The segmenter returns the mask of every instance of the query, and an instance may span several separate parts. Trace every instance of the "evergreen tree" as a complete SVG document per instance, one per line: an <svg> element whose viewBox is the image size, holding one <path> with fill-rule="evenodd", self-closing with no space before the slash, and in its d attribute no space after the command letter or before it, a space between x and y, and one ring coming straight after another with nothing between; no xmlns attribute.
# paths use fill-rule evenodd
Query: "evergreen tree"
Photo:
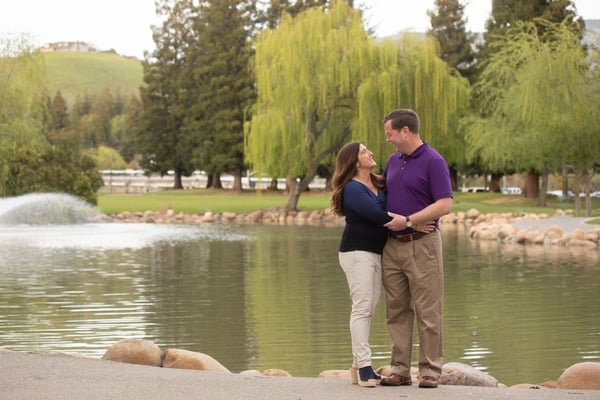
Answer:
<svg viewBox="0 0 600 400"><path fill-rule="evenodd" d="M234 176L234 190L241 191L241 176L244 169L243 142L243 123L246 111L254 99L253 79L249 66L251 54L250 38L255 6L255 0L209 0L200 4L192 25L192 34L188 38L190 42L187 47L185 69L186 85L192 88L186 91L185 105L188 107L184 129L188 134L196 138L197 145L194 151L195 164L213 176L213 180L208 182L214 187L221 187L219 178L221 173L228 172Z"/></svg>
<svg viewBox="0 0 600 400"><path fill-rule="evenodd" d="M124 107L125 123L125 134L121 139L120 153L124 159L130 162L136 158L136 153L138 150L136 142L137 133L141 122L142 112L143 108L140 100L136 95L131 95Z"/></svg>
<svg viewBox="0 0 600 400"><path fill-rule="evenodd" d="M472 83L474 63L474 36L466 32L466 21L464 15L464 6L457 0L435 0L436 11L428 11L431 23L431 28L427 33L436 39L440 46L440 56L450 67L455 68L460 72L462 76L468 78Z"/></svg>
<svg viewBox="0 0 600 400"><path fill-rule="evenodd" d="M194 8L191 1L163 0L157 4L157 13L166 18L160 27L155 27L153 31L153 39L156 44L156 48L150 57L147 56L143 63L143 77L144 85L139 89L143 108L136 140L142 155L141 164L146 170L166 175L171 169L174 173L174 189L183 189L181 176L190 176L194 169L193 152L198 144L196 138L185 129L184 122L187 110L183 99L189 97L184 92L195 89L185 79L184 71L186 59L188 39L191 29L191 19Z"/></svg>
<svg viewBox="0 0 600 400"><path fill-rule="evenodd" d="M4 88L0 92L0 196L16 196L32 192L63 192L76 195L95 204L98 189L102 186L102 180L92 159L82 152L78 135L66 128L67 110L62 97L57 95L52 103L44 87L43 60L38 52L34 50L24 41L5 41L0 38L0 87Z"/></svg>
<svg viewBox="0 0 600 400"><path fill-rule="evenodd" d="M492 55L495 41L500 40L505 36L506 30L516 25L518 21L525 22L531 22L535 24L537 30L542 36L546 26L542 21L536 22L535 19L543 19L553 23L559 24L566 19L571 28L577 36L582 37L585 30L585 25L581 17L577 17L575 3L570 0L492 0L492 14L490 19L486 23L486 30L484 34L484 41L480 49L480 53L478 65L480 70L484 68L489 59Z"/></svg>
<svg viewBox="0 0 600 400"><path fill-rule="evenodd" d="M58 90L55 96L52 101L52 104L50 109L52 130L57 130L66 129L69 124L69 118L67 106L65 99L62 97L62 93Z"/></svg>

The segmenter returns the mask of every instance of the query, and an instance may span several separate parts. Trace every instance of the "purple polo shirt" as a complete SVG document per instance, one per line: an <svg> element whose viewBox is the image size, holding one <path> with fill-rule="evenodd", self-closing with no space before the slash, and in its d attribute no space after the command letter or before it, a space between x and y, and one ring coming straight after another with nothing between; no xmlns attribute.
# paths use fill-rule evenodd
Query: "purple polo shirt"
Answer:
<svg viewBox="0 0 600 400"><path fill-rule="evenodd" d="M417 212L438 200L442 198L452 198L453 194L448 165L442 156L425 142L410 155L406 155L396 152L388 158L384 172L386 178L387 196L387 210L402 215L407 216ZM405 234L413 230L409 229L401 234Z"/></svg>

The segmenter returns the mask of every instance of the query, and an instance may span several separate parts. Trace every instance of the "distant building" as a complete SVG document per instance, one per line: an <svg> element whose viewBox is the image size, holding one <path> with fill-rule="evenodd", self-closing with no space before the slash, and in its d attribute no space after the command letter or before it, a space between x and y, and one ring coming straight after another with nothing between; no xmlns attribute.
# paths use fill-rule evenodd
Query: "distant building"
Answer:
<svg viewBox="0 0 600 400"><path fill-rule="evenodd" d="M60 52L58 51L67 52L96 52L97 50L86 43L78 41L76 42L60 42L48 43L41 47L40 50L42 52Z"/></svg>

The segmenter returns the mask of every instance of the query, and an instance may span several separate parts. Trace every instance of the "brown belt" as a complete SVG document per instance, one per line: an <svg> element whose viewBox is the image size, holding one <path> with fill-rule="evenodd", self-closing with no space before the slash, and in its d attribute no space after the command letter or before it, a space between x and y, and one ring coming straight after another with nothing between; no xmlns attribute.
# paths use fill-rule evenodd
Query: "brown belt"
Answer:
<svg viewBox="0 0 600 400"><path fill-rule="evenodd" d="M406 243L407 242L418 240L422 238L427 235L428 235L428 233L420 232L416 232L412 233L403 235L395 235L390 233L388 236L389 238L397 241Z"/></svg>

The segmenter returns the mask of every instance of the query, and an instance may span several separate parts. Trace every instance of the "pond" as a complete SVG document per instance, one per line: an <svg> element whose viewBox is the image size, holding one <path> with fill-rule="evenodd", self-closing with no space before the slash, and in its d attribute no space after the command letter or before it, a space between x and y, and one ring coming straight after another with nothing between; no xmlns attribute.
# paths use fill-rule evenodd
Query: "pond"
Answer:
<svg viewBox="0 0 600 400"><path fill-rule="evenodd" d="M342 227L235 225L199 225L195 226L105 223L86 223L69 225L0 225L0 346L19 351L76 352L100 358L109 346L122 338L143 338L155 342L161 349L178 348L210 354L233 372L254 369L282 368L297 376L316 376L325 369L347 369L352 362L348 324L350 301L345 278L337 262L337 249ZM464 229L454 226L443 226L446 289L445 324L445 362L463 362L490 374L506 385L556 380L567 367L581 361L600 361L600 290L599 251L540 245L523 246L471 240ZM389 364L390 348L382 297L372 326L371 341L375 367Z"/></svg>

